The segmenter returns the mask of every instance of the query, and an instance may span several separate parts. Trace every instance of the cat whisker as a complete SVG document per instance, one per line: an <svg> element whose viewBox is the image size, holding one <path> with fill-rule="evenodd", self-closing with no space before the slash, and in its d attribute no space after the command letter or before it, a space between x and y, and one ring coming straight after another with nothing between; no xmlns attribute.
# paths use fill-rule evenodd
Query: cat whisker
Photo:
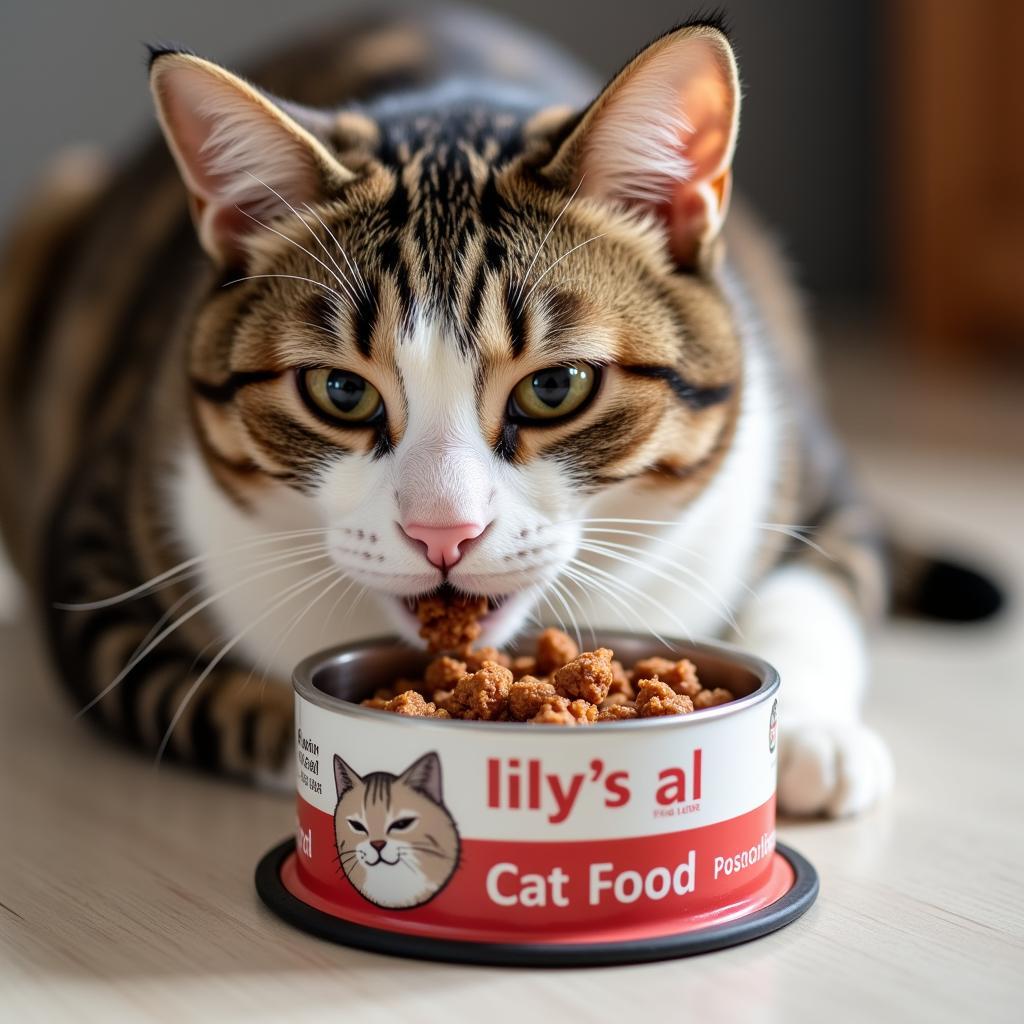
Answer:
<svg viewBox="0 0 1024 1024"><path fill-rule="evenodd" d="M101 609L133 598L154 589L164 581L180 577L183 572L193 567L212 560L253 547L316 534L323 535L330 532L331 526L294 531L283 531L265 534L245 542L219 549L216 554L194 556L185 560L130 589L113 596L95 601L71 603L54 603L53 608L68 611ZM293 550L285 554L294 554Z"/></svg>
<svg viewBox="0 0 1024 1024"><path fill-rule="evenodd" d="M596 632L593 623L586 611L583 603L569 588L569 583L574 583L580 590L581 594L585 595L585 591L577 580L573 580L567 577L564 583L559 582L558 586L563 590L565 594L575 605L586 622L589 634L591 638L591 648L597 647Z"/></svg>
<svg viewBox="0 0 1024 1024"><path fill-rule="evenodd" d="M324 640L324 634L328 625L333 619L338 607L354 586L357 586L357 581L353 579L347 588L335 599L323 621L318 636L318 644L322 647Z"/></svg>
<svg viewBox="0 0 1024 1024"><path fill-rule="evenodd" d="M323 550L323 544L315 544L287 550L276 555L245 562L242 568L247 570L290 560L298 556ZM139 649L145 645L174 614L182 605L205 589L204 584L200 583L187 591L180 597L160 616L139 644ZM175 578L164 582L152 588L149 593L152 594L179 585L185 581L201 574L203 568L196 568L182 573Z"/></svg>
<svg viewBox="0 0 1024 1024"><path fill-rule="evenodd" d="M345 298L349 303L355 303L357 300L347 280L342 278L329 266L322 260L302 245L282 232L260 220L240 207L235 206L237 210L250 220L270 233L284 240L309 257L326 270L328 274L332 277L343 290Z"/></svg>
<svg viewBox="0 0 1024 1024"><path fill-rule="evenodd" d="M585 534L609 534L615 536L628 536L648 540L659 546L672 548L683 553L688 557L708 564L714 561L709 556L687 545L683 545L651 533L607 527L597 527L581 526L581 532ZM699 572L678 562L670 562L659 554L658 556L674 567L694 576L696 580L711 590L710 584ZM755 592L745 581L738 579L734 582L753 597ZM642 557L652 553L642 548L632 547L633 551ZM575 522L586 523L586 519Z"/></svg>
<svg viewBox="0 0 1024 1024"><path fill-rule="evenodd" d="M76 719L87 713L109 693L157 646L167 637L208 607L234 591L253 582L254 580L264 578L285 568L295 568L330 556L325 552L281 566L276 566L236 582L201 601L159 632L143 649L140 653L130 659L113 680L91 699L76 715Z"/></svg>
<svg viewBox="0 0 1024 1024"><path fill-rule="evenodd" d="M565 610L573 629L578 649L582 650L583 646L582 639L578 623L573 612L565 598L564 594L558 585L556 579L551 579L547 585L557 598Z"/></svg>
<svg viewBox="0 0 1024 1024"><path fill-rule="evenodd" d="M293 597L317 584L327 576L337 571L337 567L332 565L308 579L292 585L285 590L279 599L273 603L236 635L230 642L223 646L190 686L171 719L156 753L155 762L159 763L177 724L197 690L220 662L239 642L270 615Z"/></svg>
<svg viewBox="0 0 1024 1024"><path fill-rule="evenodd" d="M693 586L682 580L662 572L651 565L649 558L646 562L621 552L638 550L627 545L616 544L612 542L583 541L579 546L580 549L620 563L638 567L653 576L681 588L694 597L715 614L722 617L732 627L736 627L735 619L730 608L718 598L713 602ZM686 575L698 576L694 573L669 561L670 565Z"/></svg>
<svg viewBox="0 0 1024 1024"><path fill-rule="evenodd" d="M279 279L301 281L312 285L330 294L343 304L349 300L335 289L325 283L302 275L284 274L268 274L246 275L224 283L222 287L226 288L236 284L259 279Z"/></svg>
<svg viewBox="0 0 1024 1024"><path fill-rule="evenodd" d="M562 632L566 632L565 623L562 619L558 611L551 602L547 595L546 591L542 588L539 595L540 599L545 603L554 616L558 626Z"/></svg>
<svg viewBox="0 0 1024 1024"><path fill-rule="evenodd" d="M521 305L520 300L524 289L531 273L540 255L550 236L561 219L566 212L582 186L585 175L584 174L551 224L542 239L518 285L514 300L517 305Z"/></svg>
<svg viewBox="0 0 1024 1024"><path fill-rule="evenodd" d="M354 278L360 285L362 293L366 299L376 302L376 300L369 290L368 284L356 265L350 258L335 234L322 219L318 213L308 204L303 204L305 209L320 223L336 246L346 262Z"/></svg>
<svg viewBox="0 0 1024 1024"><path fill-rule="evenodd" d="M576 245L561 255L555 260L541 273L525 296L519 304L520 306L524 306L529 300L533 293L546 276L560 263L571 255L585 246L604 237L607 233L602 233L591 237Z"/></svg>
<svg viewBox="0 0 1024 1024"><path fill-rule="evenodd" d="M344 272L320 237L290 202L283 197L279 192L248 170L250 176L279 199L303 225L317 243L334 266L337 272L332 271L317 257L293 240L265 225L261 225L295 245L326 269L346 290L354 304L358 304L353 287ZM306 209L317 218L325 229L329 231L324 223L308 204L304 204Z"/></svg>
<svg viewBox="0 0 1024 1024"><path fill-rule="evenodd" d="M267 676L283 645L287 639L302 620L320 600L334 588L350 578L340 567L334 567L335 579L328 578L328 583L298 614L294 616L279 638L273 652L263 660L264 668L262 675L263 682L266 682ZM250 671L242 688L244 690L250 683L256 671L258 665L254 665ZM351 580L350 587L355 582Z"/></svg>
<svg viewBox="0 0 1024 1024"><path fill-rule="evenodd" d="M803 535L803 531L809 531L811 527L803 527L784 524L766 523L758 523L758 528L765 531L778 533L804 544L822 556L830 561L835 561L836 557L810 539Z"/></svg>
<svg viewBox="0 0 1024 1024"><path fill-rule="evenodd" d="M444 859L450 859L450 855L445 851L436 849L432 847L418 843L411 843L407 846L418 853L426 854Z"/></svg>
<svg viewBox="0 0 1024 1024"><path fill-rule="evenodd" d="M674 649L675 645L670 642L648 623L637 609L627 601L620 591L625 589L655 607L678 625L689 638L689 631L665 606L642 591L593 566L573 558L570 565L563 568L563 573L576 576L579 582L589 588L596 588L625 611L628 618L639 619L640 625L656 639L667 647Z"/></svg>
<svg viewBox="0 0 1024 1024"><path fill-rule="evenodd" d="M653 608L663 613L677 625L691 642L693 641L692 633L682 620L663 603L641 588L615 574L578 559L573 559L576 567L585 566L611 586L627 592L644 601Z"/></svg>

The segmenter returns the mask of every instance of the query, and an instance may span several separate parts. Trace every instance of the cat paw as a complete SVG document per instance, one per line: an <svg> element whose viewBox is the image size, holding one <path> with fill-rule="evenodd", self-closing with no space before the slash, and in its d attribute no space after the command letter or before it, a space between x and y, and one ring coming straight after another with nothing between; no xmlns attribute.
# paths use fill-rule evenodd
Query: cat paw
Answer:
<svg viewBox="0 0 1024 1024"><path fill-rule="evenodd" d="M857 814L869 808L886 795L892 787L893 773L892 761L886 744L876 732L858 722L809 722L792 725L781 733L778 775L778 806L782 813L803 817L821 815L836 818Z"/></svg>

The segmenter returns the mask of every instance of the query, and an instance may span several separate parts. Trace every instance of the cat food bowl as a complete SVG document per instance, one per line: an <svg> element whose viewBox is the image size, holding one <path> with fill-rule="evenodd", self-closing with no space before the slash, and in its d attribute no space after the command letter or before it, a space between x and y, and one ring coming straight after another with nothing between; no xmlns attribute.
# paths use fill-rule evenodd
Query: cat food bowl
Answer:
<svg viewBox="0 0 1024 1024"><path fill-rule="evenodd" d="M268 853L257 868L256 882L261 898L279 917L313 934L363 949L429 959L517 965L591 965L658 959L721 948L766 934L794 920L815 900L818 876L806 860L774 841L778 675L769 664L724 645L679 643L662 649L648 637L611 633L600 638L626 662L655 655L691 658L706 686L724 686L738 696L734 701L687 715L633 720L572 728L405 717L362 707L357 703L386 681L418 674L430 656L385 639L338 647L307 659L295 670L298 815L295 835Z"/></svg>

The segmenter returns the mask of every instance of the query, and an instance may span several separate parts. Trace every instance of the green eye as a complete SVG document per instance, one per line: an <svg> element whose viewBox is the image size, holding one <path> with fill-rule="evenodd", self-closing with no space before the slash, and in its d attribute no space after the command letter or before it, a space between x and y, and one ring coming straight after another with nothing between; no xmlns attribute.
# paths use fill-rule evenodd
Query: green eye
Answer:
<svg viewBox="0 0 1024 1024"><path fill-rule="evenodd" d="M544 368L525 377L518 383L509 398L508 416L514 421L524 422L539 421L553 421L567 416L580 410L595 391L599 376L599 369L591 364L579 362Z"/></svg>
<svg viewBox="0 0 1024 1024"><path fill-rule="evenodd" d="M300 371L300 389L307 402L318 412L341 422L351 424L366 424L376 419L383 411L383 404L380 394L373 385L359 375L345 370L325 368L312 368Z"/></svg>

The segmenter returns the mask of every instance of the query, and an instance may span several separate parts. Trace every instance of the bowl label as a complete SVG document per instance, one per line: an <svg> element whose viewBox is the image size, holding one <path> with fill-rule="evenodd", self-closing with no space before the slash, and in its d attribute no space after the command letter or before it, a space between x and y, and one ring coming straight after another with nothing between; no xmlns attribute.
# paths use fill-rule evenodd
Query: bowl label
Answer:
<svg viewBox="0 0 1024 1024"><path fill-rule="evenodd" d="M697 924L727 905L739 916L763 898L774 849L775 744L776 710L765 702L681 728L597 728L557 734L543 727L493 730L339 714L297 698L298 818L296 872L307 901L354 922L420 934L447 933L481 941L565 941L603 929L636 937L679 931L681 920Z"/></svg>

